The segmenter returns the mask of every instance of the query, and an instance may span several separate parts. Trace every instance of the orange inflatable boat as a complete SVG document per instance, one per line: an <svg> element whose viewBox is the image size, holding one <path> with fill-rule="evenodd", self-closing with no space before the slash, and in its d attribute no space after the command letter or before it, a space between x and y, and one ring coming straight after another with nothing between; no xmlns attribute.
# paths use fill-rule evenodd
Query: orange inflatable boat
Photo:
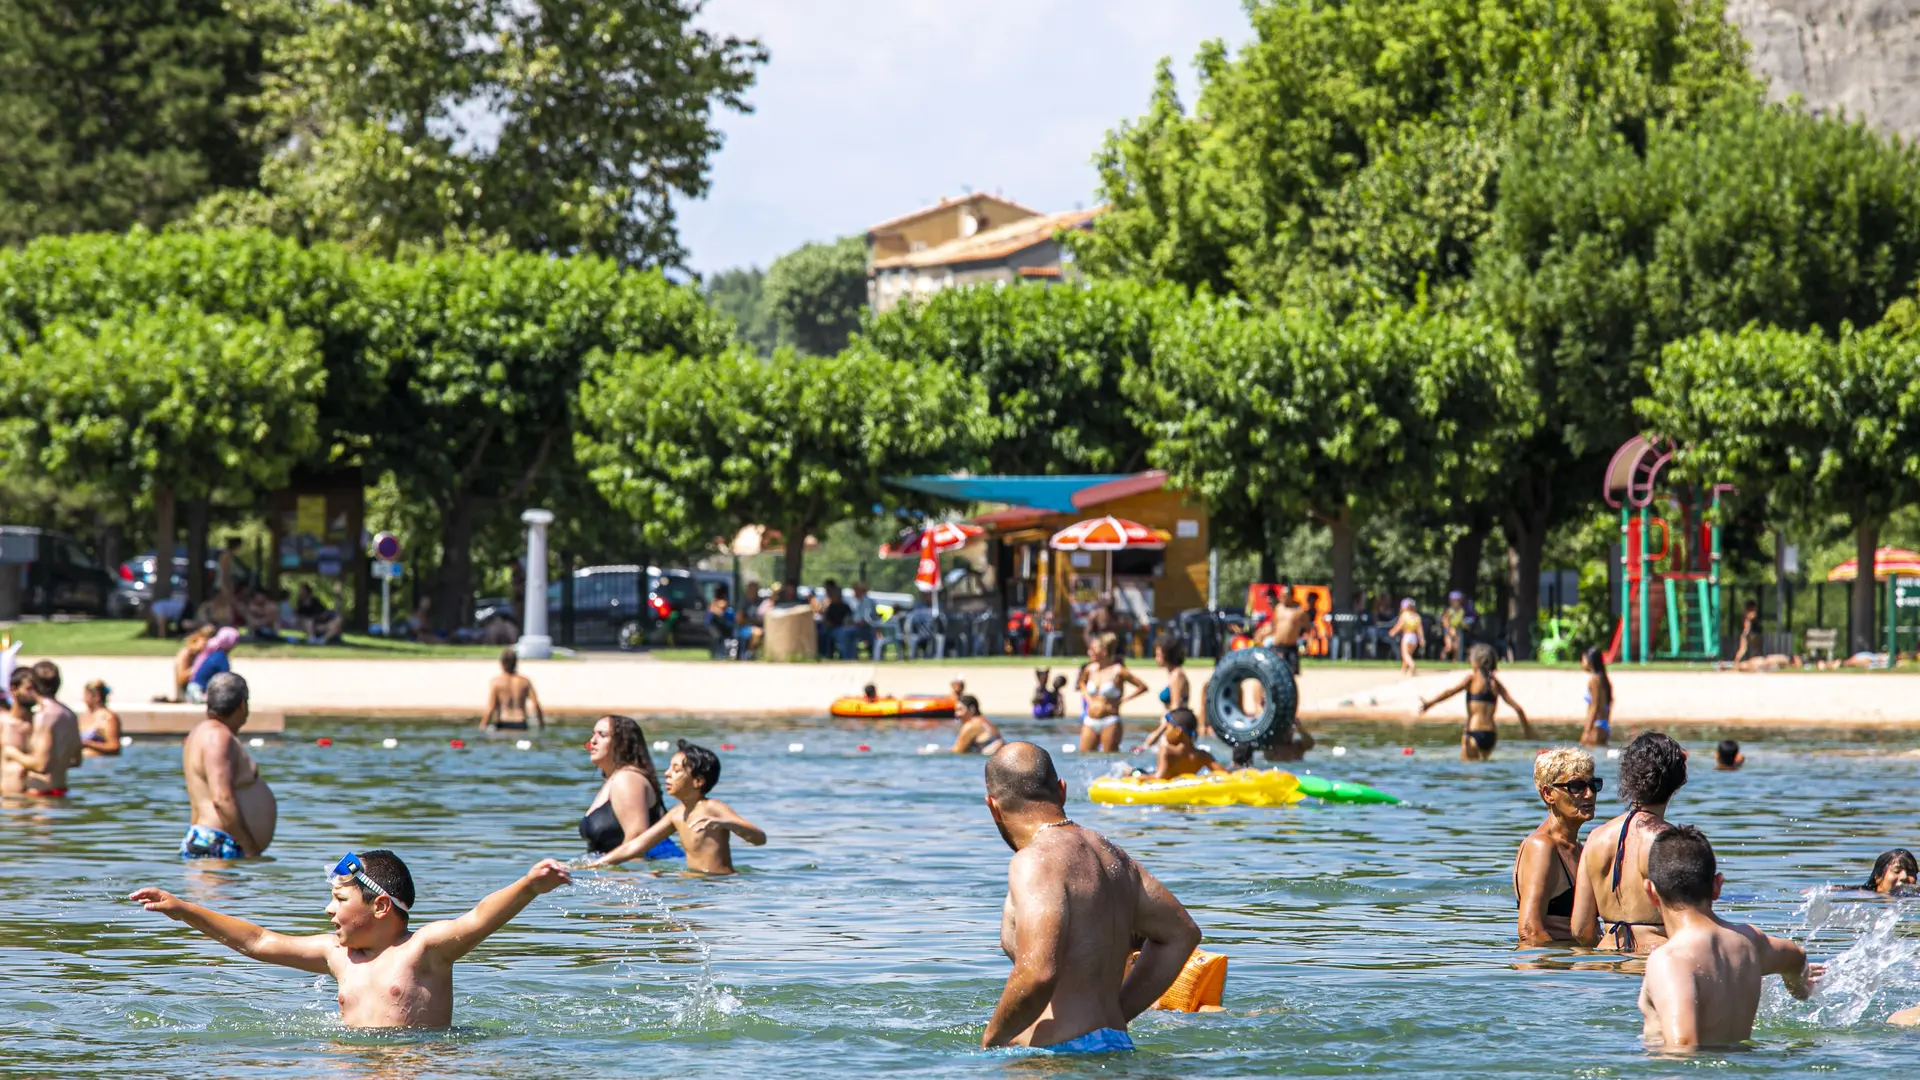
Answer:
<svg viewBox="0 0 1920 1080"><path fill-rule="evenodd" d="M912 695L904 697L884 697L869 699L863 696L849 696L836 699L829 708L834 717L864 719L952 719L956 714L957 700L953 695Z"/></svg>

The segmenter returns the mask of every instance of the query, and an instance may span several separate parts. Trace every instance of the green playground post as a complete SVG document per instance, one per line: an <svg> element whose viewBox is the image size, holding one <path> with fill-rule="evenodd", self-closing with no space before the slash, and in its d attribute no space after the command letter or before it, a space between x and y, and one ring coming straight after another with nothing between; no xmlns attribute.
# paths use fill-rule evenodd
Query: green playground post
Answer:
<svg viewBox="0 0 1920 1080"><path fill-rule="evenodd" d="M1680 636L1676 586L1672 578L1664 578L1663 582L1665 598L1669 644L1669 658L1676 658L1681 650L1681 640Z"/></svg>
<svg viewBox="0 0 1920 1080"><path fill-rule="evenodd" d="M1698 608L1701 614L1702 626L1702 640L1703 650L1710 659L1717 659L1719 653L1717 641L1717 629L1709 617L1715 609L1709 598L1711 591L1707 579L1696 579L1698 598Z"/></svg>

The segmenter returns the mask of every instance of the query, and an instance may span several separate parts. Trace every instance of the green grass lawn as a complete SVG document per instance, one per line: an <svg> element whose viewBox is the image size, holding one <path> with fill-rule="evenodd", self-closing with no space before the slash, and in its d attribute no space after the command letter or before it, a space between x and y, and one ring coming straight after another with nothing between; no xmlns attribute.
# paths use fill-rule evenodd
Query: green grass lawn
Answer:
<svg viewBox="0 0 1920 1080"><path fill-rule="evenodd" d="M160 640L142 636L146 624L138 620L92 620L49 622L24 622L0 626L0 632L24 643L23 656L171 656L180 648L179 640ZM343 644L317 647L300 644L257 644L243 641L237 652L242 657L295 657L320 659L451 658L490 658L499 656L499 646L435 646L348 633Z"/></svg>

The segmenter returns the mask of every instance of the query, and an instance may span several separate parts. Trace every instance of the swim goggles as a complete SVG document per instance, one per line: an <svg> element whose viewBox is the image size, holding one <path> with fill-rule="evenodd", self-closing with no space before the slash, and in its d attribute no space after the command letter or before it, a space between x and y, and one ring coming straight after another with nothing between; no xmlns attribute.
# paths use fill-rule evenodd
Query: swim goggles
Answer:
<svg viewBox="0 0 1920 1080"><path fill-rule="evenodd" d="M410 905L394 896L385 888L375 881L366 873L364 864L356 854L350 851L332 868L329 874L330 883L337 885L351 881L356 883L378 895L385 896L403 911L410 911Z"/></svg>

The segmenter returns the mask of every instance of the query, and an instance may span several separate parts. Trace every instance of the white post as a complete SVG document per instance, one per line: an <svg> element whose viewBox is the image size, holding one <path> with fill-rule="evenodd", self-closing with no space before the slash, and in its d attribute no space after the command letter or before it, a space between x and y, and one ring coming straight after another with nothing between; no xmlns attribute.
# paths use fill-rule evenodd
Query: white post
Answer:
<svg viewBox="0 0 1920 1080"><path fill-rule="evenodd" d="M382 635L388 637L392 637L390 610L391 575L383 566L381 593Z"/></svg>
<svg viewBox="0 0 1920 1080"><path fill-rule="evenodd" d="M516 646L517 654L524 659L546 659L552 657L552 644L547 625L547 528L554 520L553 512L543 509L529 509L522 514L522 522L528 526L523 617L523 632Z"/></svg>
<svg viewBox="0 0 1920 1080"><path fill-rule="evenodd" d="M1218 550L1209 548L1208 557L1208 584L1207 607L1210 612L1217 610L1217 588L1219 569Z"/></svg>

